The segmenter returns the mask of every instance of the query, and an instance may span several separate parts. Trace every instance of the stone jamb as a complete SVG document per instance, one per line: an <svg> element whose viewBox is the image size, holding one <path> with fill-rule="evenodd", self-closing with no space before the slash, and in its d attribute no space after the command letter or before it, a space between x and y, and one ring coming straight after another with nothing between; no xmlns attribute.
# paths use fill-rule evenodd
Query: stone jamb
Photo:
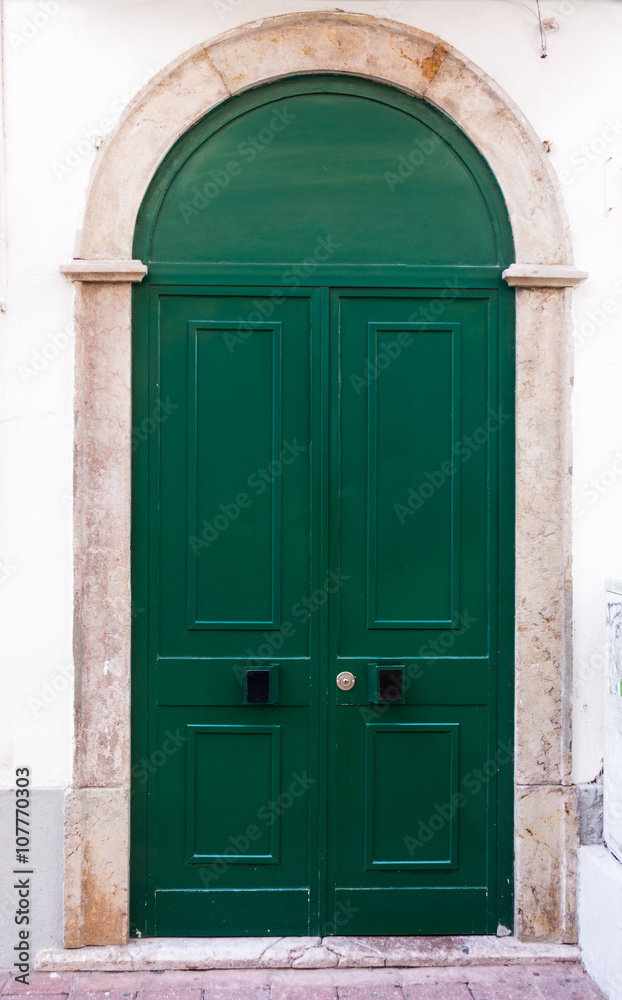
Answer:
<svg viewBox="0 0 622 1000"><path fill-rule="evenodd" d="M244 26L196 47L163 70L130 104L118 127L102 147L90 186L76 260L62 270L76 285L76 481L74 519L75 565L76 748L73 789L68 793L65 887L65 946L125 944L128 932L130 725L130 556L131 330L130 283L143 277L143 263L131 260L133 231L140 204L155 170L174 141L220 101L247 88L294 73L319 72L349 73L385 82L429 101L456 121L491 164L509 208L518 263L507 270L517 287L517 459L516 810L515 932L521 940L575 942L576 789L571 785L569 688L570 574L569 390L571 373L569 288L585 275L574 270L561 193L541 142L508 96L476 67L442 40L405 25L364 15L318 12L270 18Z"/></svg>

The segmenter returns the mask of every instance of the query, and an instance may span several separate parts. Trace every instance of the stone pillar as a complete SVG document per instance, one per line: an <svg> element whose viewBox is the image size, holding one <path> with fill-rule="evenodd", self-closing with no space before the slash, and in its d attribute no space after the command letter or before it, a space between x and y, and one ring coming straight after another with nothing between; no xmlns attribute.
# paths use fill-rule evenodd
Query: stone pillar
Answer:
<svg viewBox="0 0 622 1000"><path fill-rule="evenodd" d="M65 870L65 947L126 943L128 936L130 746L129 742L131 597L130 592L131 443L131 282L141 280L148 270L140 261L76 261L61 270L76 283L75 444L74 539L75 758L73 788L67 792L65 808L66 865Z"/></svg>
<svg viewBox="0 0 622 1000"><path fill-rule="evenodd" d="M570 400L573 354L567 289L588 276L572 267L515 264L503 274L509 284L517 287L516 438L517 457L516 678L515 922L517 936L522 940L576 942L576 863L578 847L578 791L571 783L571 708L572 686L571 655L571 477Z"/></svg>

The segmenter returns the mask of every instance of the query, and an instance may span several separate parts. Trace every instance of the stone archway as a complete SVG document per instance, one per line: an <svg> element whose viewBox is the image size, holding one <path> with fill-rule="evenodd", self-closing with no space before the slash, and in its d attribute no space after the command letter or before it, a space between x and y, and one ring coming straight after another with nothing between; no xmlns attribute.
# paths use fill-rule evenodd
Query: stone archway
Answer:
<svg viewBox="0 0 622 1000"><path fill-rule="evenodd" d="M320 12L271 18L243 26L195 48L166 68L136 97L102 150L92 178L76 259L60 270L76 283L75 610L76 701L76 749L73 785L66 802L65 939L67 947L126 943L129 855L130 705L130 624L133 613L130 599L131 283L142 279L148 269L131 255L137 212L154 171L177 138L219 102L249 87L295 73L347 73L385 82L428 101L451 117L486 157L505 196L513 228L517 261L504 275L517 288L517 538L515 931L522 940L574 941L577 794L570 782L570 567L569 394L571 362L567 289L587 276L574 268L561 196L542 144L508 97L476 67L441 40L410 27L367 16Z"/></svg>

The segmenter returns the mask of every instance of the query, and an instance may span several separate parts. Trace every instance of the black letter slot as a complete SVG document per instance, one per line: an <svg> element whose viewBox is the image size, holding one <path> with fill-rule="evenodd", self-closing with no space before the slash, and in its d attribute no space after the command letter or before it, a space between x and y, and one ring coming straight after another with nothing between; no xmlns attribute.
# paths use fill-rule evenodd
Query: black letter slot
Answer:
<svg viewBox="0 0 622 1000"><path fill-rule="evenodd" d="M275 704L279 701L278 663L264 666L247 667L245 676L244 699L244 704Z"/></svg>
<svg viewBox="0 0 622 1000"><path fill-rule="evenodd" d="M390 668L379 668L378 672L379 676L379 700L382 702L402 702L403 698L403 669L397 668L398 669Z"/></svg>
<svg viewBox="0 0 622 1000"><path fill-rule="evenodd" d="M403 704L405 700L405 686L404 682L405 668L403 664L368 664L368 700L373 704Z"/></svg>

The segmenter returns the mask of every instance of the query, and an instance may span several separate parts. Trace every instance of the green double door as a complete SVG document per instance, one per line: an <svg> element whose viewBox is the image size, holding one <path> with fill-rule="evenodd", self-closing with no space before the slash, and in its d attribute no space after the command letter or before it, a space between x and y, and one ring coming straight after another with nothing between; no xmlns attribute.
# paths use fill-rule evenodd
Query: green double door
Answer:
<svg viewBox="0 0 622 1000"><path fill-rule="evenodd" d="M512 924L513 434L513 295L501 275L514 258L507 208L488 164L454 123L430 106L388 86L351 77L304 75L254 88L216 106L173 146L153 178L139 214L133 254L148 264L148 278L133 290L133 540L131 928L141 935L492 934Z"/></svg>
<svg viewBox="0 0 622 1000"><path fill-rule="evenodd" d="M459 288L457 280L441 288L224 286L152 285L146 329L151 346L147 411L151 416L136 473L135 562L146 575L146 607L134 611L144 640L144 700L135 706L135 737L149 752L134 765L136 840L133 927L159 935L412 934L492 933L511 920L511 748L507 742L511 683L497 668L511 646L511 615L499 635L499 592L512 581L499 580L499 509L503 474L510 475L510 408L511 391L499 376L499 288Z"/></svg>

